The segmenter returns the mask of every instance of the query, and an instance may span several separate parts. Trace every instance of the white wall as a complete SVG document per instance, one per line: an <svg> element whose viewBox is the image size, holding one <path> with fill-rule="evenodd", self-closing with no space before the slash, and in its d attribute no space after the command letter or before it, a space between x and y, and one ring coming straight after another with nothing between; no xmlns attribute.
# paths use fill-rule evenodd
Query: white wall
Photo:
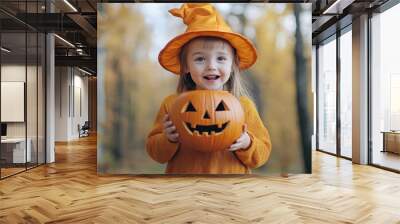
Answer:
<svg viewBox="0 0 400 224"><path fill-rule="evenodd" d="M21 81L25 82L25 64L23 65L2 65L1 68L1 75L2 75L1 79L3 79L0 81ZM28 66L28 70L30 68L32 68Z"/></svg>
<svg viewBox="0 0 400 224"><path fill-rule="evenodd" d="M56 67L55 110L55 121L56 125L55 138L56 141L67 141L79 138L78 128L78 124L83 125L88 119L88 78L81 72L75 68L69 67Z"/></svg>
<svg viewBox="0 0 400 224"><path fill-rule="evenodd" d="M73 86L74 84L74 93L73 91L74 106L72 116L73 114L72 124L71 135L75 137L78 137L79 133L77 128L78 124L83 125L85 121L88 121L88 77L86 76L80 76L83 74L78 71L78 75L76 74L77 70L75 70L74 81Z"/></svg>
<svg viewBox="0 0 400 224"><path fill-rule="evenodd" d="M68 111L69 105L68 101L69 99L68 93L69 83L70 83L68 73L69 69L66 67L56 67L55 70L55 141L68 141L68 119L69 115Z"/></svg>

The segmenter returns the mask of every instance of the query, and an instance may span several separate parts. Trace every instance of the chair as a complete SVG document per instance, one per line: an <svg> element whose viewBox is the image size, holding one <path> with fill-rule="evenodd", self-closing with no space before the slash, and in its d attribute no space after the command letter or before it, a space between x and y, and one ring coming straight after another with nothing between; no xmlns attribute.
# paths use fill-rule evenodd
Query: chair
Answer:
<svg viewBox="0 0 400 224"><path fill-rule="evenodd" d="M89 126L89 121L85 121L84 125L80 126L78 123L78 126L79 138L82 137L87 137L89 134L90 124Z"/></svg>

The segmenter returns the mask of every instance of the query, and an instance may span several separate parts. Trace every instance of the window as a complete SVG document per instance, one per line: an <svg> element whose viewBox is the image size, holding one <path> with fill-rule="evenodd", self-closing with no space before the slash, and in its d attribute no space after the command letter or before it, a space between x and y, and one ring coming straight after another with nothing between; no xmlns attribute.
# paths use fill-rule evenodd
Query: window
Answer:
<svg viewBox="0 0 400 224"><path fill-rule="evenodd" d="M340 154L345 157L352 158L352 38L351 25L350 30L341 35L340 40L340 123L341 121L340 128L341 141Z"/></svg>
<svg viewBox="0 0 400 224"><path fill-rule="evenodd" d="M381 13L374 15L371 20L372 38L371 36L372 43L371 66L372 70L371 75L371 114L372 160L372 164L389 168L391 169L400 170L400 76L400 64L398 60L400 49L400 34L397 29L400 18L400 5L397 5Z"/></svg>
<svg viewBox="0 0 400 224"><path fill-rule="evenodd" d="M318 149L324 151L332 153L336 153L336 41L334 36L331 41L319 46L318 51L318 98Z"/></svg>

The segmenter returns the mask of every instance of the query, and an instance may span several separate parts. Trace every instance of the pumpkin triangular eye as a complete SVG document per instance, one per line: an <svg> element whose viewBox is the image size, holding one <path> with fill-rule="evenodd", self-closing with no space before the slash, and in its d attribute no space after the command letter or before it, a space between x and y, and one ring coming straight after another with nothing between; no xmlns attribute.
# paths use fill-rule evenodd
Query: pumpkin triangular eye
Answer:
<svg viewBox="0 0 400 224"><path fill-rule="evenodd" d="M187 107L186 106L186 111L184 112L196 112L196 110L190 101Z"/></svg>
<svg viewBox="0 0 400 224"><path fill-rule="evenodd" d="M228 108L222 100L218 105L216 109L216 111L224 111L228 110Z"/></svg>
<svg viewBox="0 0 400 224"><path fill-rule="evenodd" d="M206 110L204 117L203 115L203 119L210 119L210 117L207 111Z"/></svg>

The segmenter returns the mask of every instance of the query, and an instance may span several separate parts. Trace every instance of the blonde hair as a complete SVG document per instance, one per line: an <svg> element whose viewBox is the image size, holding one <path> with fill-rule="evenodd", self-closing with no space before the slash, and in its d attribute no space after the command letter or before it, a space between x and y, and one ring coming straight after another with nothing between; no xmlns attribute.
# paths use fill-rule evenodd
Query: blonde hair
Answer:
<svg viewBox="0 0 400 224"><path fill-rule="evenodd" d="M177 89L177 93L181 93L187 91L196 90L196 85L194 81L193 81L189 72L186 72L187 68L187 62L186 58L187 58L188 47L191 42L195 40L202 40L206 42L214 42L219 41L223 43L223 44L227 43L233 49L234 53L234 58L232 66L232 70L230 76L228 80L224 85L223 89L229 91L233 95L239 99L240 96L245 96L251 98L251 97L241 76L239 66L239 59L236 53L236 49L232 47L232 45L227 41L221 38L215 37L205 36L203 37L198 37L191 40L182 47L179 57L180 61L180 74Z"/></svg>

